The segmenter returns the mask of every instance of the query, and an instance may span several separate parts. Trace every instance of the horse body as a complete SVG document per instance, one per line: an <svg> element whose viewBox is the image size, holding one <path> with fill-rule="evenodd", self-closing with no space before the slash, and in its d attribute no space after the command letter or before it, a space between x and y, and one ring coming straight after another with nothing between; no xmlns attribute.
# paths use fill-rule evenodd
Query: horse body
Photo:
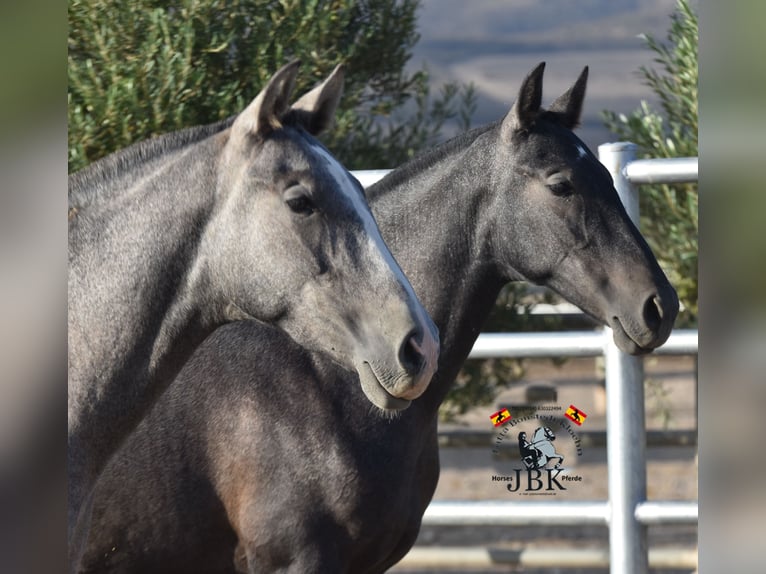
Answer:
<svg viewBox="0 0 766 574"><path fill-rule="evenodd" d="M91 489L105 464L202 341L221 324L244 319L258 319L276 324L308 348L323 349L336 361L358 371L366 395L379 408L403 407L423 392L436 368L439 334L382 240L359 184L308 131L319 133L332 121L342 88L342 71L338 67L329 78L290 107L288 103L297 70L295 62L280 69L245 111L230 120L145 141L96 163L70 178L69 239L69 432L68 450L70 547L74 564L81 546L74 529L79 519L80 536L87 532Z"/></svg>
<svg viewBox="0 0 766 574"><path fill-rule="evenodd" d="M407 408L388 418L370 409L357 385L338 383L357 377L318 353L299 348L267 326L242 323L221 328L203 344L162 401L131 438L98 486L96 515L99 527L89 546L86 571L168 571L186 552L201 558L188 572L214 572L213 556L223 572L383 572L402 557L413 544L438 480L437 414L439 406L476 339L501 287L510 280L527 280L549 286L614 329L616 342L627 352L645 353L666 341L679 307L676 295L620 203L607 172L570 130L578 121L584 92L586 73L546 111L540 109L542 65L525 79L516 102L505 120L470 132L401 168L367 191L370 203L385 239L439 328L442 345L438 370L427 391ZM198 514L217 520L216 539L206 539L204 527L186 518ZM201 502L194 491L200 483L208 490ZM185 415L205 405L197 420ZM141 509L132 522L128 506ZM430 245L430 253L415 249L416 245Z"/></svg>

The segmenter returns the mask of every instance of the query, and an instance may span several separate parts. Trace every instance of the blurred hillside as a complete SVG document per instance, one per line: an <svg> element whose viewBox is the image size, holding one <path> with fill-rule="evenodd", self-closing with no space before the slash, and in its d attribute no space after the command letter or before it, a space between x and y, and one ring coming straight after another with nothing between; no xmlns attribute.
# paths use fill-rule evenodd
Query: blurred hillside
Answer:
<svg viewBox="0 0 766 574"><path fill-rule="evenodd" d="M434 87L449 81L474 82L478 98L474 124L478 125L501 117L511 106L523 76L540 61L546 61L544 103L548 103L570 86L584 65L590 66L589 84L580 136L594 151L598 144L615 139L602 125L598 112L604 109L627 113L636 108L642 99L653 100L651 92L641 83L635 71L642 65L651 65L652 55L638 35L648 33L663 41L676 0L547 0L543 2L530 0L423 0L419 18L420 42L416 45L410 67L419 68L426 64Z"/></svg>

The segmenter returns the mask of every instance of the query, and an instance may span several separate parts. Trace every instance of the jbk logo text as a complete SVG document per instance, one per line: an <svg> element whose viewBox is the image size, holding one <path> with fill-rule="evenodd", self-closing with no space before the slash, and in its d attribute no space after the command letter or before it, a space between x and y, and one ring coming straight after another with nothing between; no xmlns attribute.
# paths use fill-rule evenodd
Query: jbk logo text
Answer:
<svg viewBox="0 0 766 574"><path fill-rule="evenodd" d="M516 492L521 489L528 492L545 491L567 490L560 481L576 480L581 477L571 477L567 475L561 476L563 469L515 469L514 474L510 476L503 477L508 483L506 487L509 492Z"/></svg>

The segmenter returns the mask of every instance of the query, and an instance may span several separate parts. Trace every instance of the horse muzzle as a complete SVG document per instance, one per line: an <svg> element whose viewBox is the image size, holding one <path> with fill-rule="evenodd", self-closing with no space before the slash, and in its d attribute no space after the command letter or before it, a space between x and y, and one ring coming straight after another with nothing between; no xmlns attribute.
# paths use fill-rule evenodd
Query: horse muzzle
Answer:
<svg viewBox="0 0 766 574"><path fill-rule="evenodd" d="M671 332L679 310L679 302L676 292L672 287L668 287L664 292L653 292L643 299L642 307L636 312L612 316L608 322L613 331L614 342L622 351L634 355L640 355L648 353L665 343Z"/></svg>
<svg viewBox="0 0 766 574"><path fill-rule="evenodd" d="M410 402L424 393L438 367L439 345L438 332L414 329L403 339L396 356L397 363L395 369L385 368L384 364L376 361L362 361L358 369L362 388L366 396L374 405L383 410L402 410L408 407Z"/></svg>

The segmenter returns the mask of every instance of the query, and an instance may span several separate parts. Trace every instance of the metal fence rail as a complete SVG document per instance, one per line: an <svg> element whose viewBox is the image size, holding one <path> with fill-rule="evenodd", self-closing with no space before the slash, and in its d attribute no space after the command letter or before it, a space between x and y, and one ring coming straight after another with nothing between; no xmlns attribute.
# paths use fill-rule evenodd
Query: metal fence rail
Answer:
<svg viewBox="0 0 766 574"><path fill-rule="evenodd" d="M481 333L468 357L473 359L492 358L524 358L564 356L569 357L592 357L604 355L606 346L612 343L611 331L605 329L598 331L578 331L551 333ZM688 355L697 353L698 331L693 329L679 329L672 332L667 342L653 353L660 355Z"/></svg>
<svg viewBox="0 0 766 574"><path fill-rule="evenodd" d="M609 507L610 572L625 574L644 574L649 570L647 535L647 526L637 519L638 509L647 499L646 477L645 424L643 359L622 353L611 341L605 347L605 362L607 409L607 444ZM638 181L668 181L676 183L697 180L696 161L682 161L653 163L647 159L632 168L637 173L631 174L630 164L636 162L637 146L631 143L621 142L599 145L599 159L611 173L615 186L631 219L639 226ZM656 177L650 168L655 165L660 166Z"/></svg>
<svg viewBox="0 0 766 574"><path fill-rule="evenodd" d="M608 568L610 559L608 548L582 548L560 547L547 545L543 548L529 547L518 549L503 547L415 547L400 561L392 572L417 568L424 568L432 571L438 567L440 572L463 572L467 569L475 570L492 568L494 572L499 567L512 567L513 571L556 567L557 571L563 565L569 568L578 568L586 571ZM693 548L677 547L661 547L651 549L648 554L649 565L655 569L695 569L697 565L697 553Z"/></svg>
<svg viewBox="0 0 766 574"><path fill-rule="evenodd" d="M454 525L573 525L594 524L607 525L609 529L609 570L616 574L645 574L649 568L649 551L647 543L647 526L653 524L696 523L698 514L697 502L646 501L646 470L643 365L642 359L624 354L613 343L611 330L606 328L601 331L553 333L496 333L480 335L471 353L470 358L513 357L547 357L604 356L607 400L607 449L609 500L593 502L554 502L526 503L502 501L434 501L423 517L423 524ZM638 227L638 185L648 183L682 183L698 181L698 158L636 160L637 145L626 142L599 145L599 159L608 169L629 216ZM654 352L660 354L697 354L697 330L675 330L665 345ZM383 177L387 170L352 172L365 187Z"/></svg>
<svg viewBox="0 0 766 574"><path fill-rule="evenodd" d="M430 504L423 517L423 525L432 526L470 525L479 526L542 526L549 525L562 526L609 525L610 515L609 503L605 501L529 502L511 502L504 500L474 501L435 501ZM698 519L698 507L695 501L645 501L637 505L634 514L636 521L643 525L672 524L695 524Z"/></svg>

